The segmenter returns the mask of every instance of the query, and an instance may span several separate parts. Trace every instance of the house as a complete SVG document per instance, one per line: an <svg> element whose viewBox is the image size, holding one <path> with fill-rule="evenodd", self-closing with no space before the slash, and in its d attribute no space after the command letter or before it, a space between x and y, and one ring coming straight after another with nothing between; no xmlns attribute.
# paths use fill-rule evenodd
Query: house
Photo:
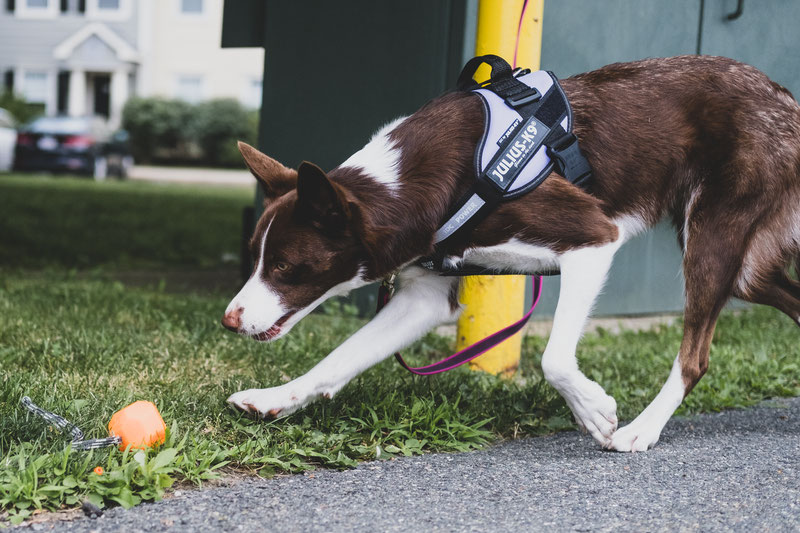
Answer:
<svg viewBox="0 0 800 533"><path fill-rule="evenodd" d="M41 105L47 115L98 115L108 118L112 125L118 125L124 103L132 95L176 97L192 102L217 97L232 97L253 108L260 106L263 63L263 48L229 50L220 48L223 0L3 0L0 9L0 70L2 87L23 95L29 102Z"/></svg>

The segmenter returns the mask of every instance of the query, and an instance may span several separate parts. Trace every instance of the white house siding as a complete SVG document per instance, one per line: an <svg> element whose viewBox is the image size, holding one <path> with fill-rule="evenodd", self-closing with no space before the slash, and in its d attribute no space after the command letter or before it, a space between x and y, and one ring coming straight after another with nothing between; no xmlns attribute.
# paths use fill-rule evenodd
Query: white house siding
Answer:
<svg viewBox="0 0 800 533"><path fill-rule="evenodd" d="M142 74L139 87L142 94L156 94L172 97L185 97L191 101L199 89L201 99L224 97L236 98L246 104L261 104L253 101L252 84L260 81L262 76L264 49L221 49L221 35L223 0L202 0L203 10L202 14L182 14L180 8L182 0L144 0L142 9L151 11L152 28L141 28L151 36L150 43L142 49ZM200 89L196 88L199 77Z"/></svg>

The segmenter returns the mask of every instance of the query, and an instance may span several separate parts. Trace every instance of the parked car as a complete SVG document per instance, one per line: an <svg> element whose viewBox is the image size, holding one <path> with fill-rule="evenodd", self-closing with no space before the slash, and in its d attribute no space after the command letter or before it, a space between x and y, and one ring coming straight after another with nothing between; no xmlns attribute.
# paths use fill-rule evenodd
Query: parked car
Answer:
<svg viewBox="0 0 800 533"><path fill-rule="evenodd" d="M85 174L101 180L112 174L124 178L133 162L128 145L128 133L123 131L112 132L100 117L42 117L21 128L18 133L14 164L14 169L26 171L49 171L56 172L65 171Z"/></svg>
<svg viewBox="0 0 800 533"><path fill-rule="evenodd" d="M17 133L14 127L14 122L12 116L4 109L0 109L0 172L8 171L12 168L12 164L14 157L14 150L16 142Z"/></svg>

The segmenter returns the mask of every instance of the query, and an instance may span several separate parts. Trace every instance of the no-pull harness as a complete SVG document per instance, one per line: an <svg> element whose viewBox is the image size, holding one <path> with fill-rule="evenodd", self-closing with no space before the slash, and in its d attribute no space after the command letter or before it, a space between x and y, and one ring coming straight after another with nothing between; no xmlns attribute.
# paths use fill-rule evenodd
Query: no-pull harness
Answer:
<svg viewBox="0 0 800 533"><path fill-rule="evenodd" d="M449 245L472 230L502 202L516 198L534 190L555 170L569 181L587 190L591 177L591 167L581 152L575 135L571 132L573 124L571 107L553 72L512 69L508 63L498 56L490 54L473 58L466 64L457 81L457 90L477 93L483 105L485 122L483 135L475 152L476 180L468 192L460 198L435 234L436 253L420 262L423 267L451 275L469 275L477 272L455 268L444 263ZM491 66L491 78L482 84L472 80L476 70L484 62Z"/></svg>
<svg viewBox="0 0 800 533"><path fill-rule="evenodd" d="M484 132L475 154L476 181L465 195L461 197L434 236L435 254L418 262L422 266L446 276L510 274L510 272L488 270L477 267L446 265L445 261L448 245L470 231L503 201L513 199L532 191L542 183L554 169L567 180L585 189L590 187L591 167L579 149L576 136L571 133L573 123L571 107L553 72L514 69L503 59L495 55L484 55L469 60L458 78L457 90L477 93L483 104L485 120ZM394 356L404 368L417 375L431 375L455 368L477 357L521 330L537 305L542 289L542 278L540 274L533 276L531 308L520 320L443 360L423 367L410 367L398 352ZM394 273L381 284L378 297L378 312L389 301L394 291ZM482 84L474 81L473 76L482 62L491 65L490 79Z"/></svg>

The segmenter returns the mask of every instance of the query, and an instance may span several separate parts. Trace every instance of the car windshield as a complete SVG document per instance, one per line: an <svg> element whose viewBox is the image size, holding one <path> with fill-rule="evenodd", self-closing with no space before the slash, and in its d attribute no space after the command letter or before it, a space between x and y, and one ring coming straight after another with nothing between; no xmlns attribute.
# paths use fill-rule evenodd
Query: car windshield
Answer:
<svg viewBox="0 0 800 533"><path fill-rule="evenodd" d="M89 121L84 118L60 117L43 117L34 121L24 129L28 131L36 133L80 134L85 133L89 130Z"/></svg>

